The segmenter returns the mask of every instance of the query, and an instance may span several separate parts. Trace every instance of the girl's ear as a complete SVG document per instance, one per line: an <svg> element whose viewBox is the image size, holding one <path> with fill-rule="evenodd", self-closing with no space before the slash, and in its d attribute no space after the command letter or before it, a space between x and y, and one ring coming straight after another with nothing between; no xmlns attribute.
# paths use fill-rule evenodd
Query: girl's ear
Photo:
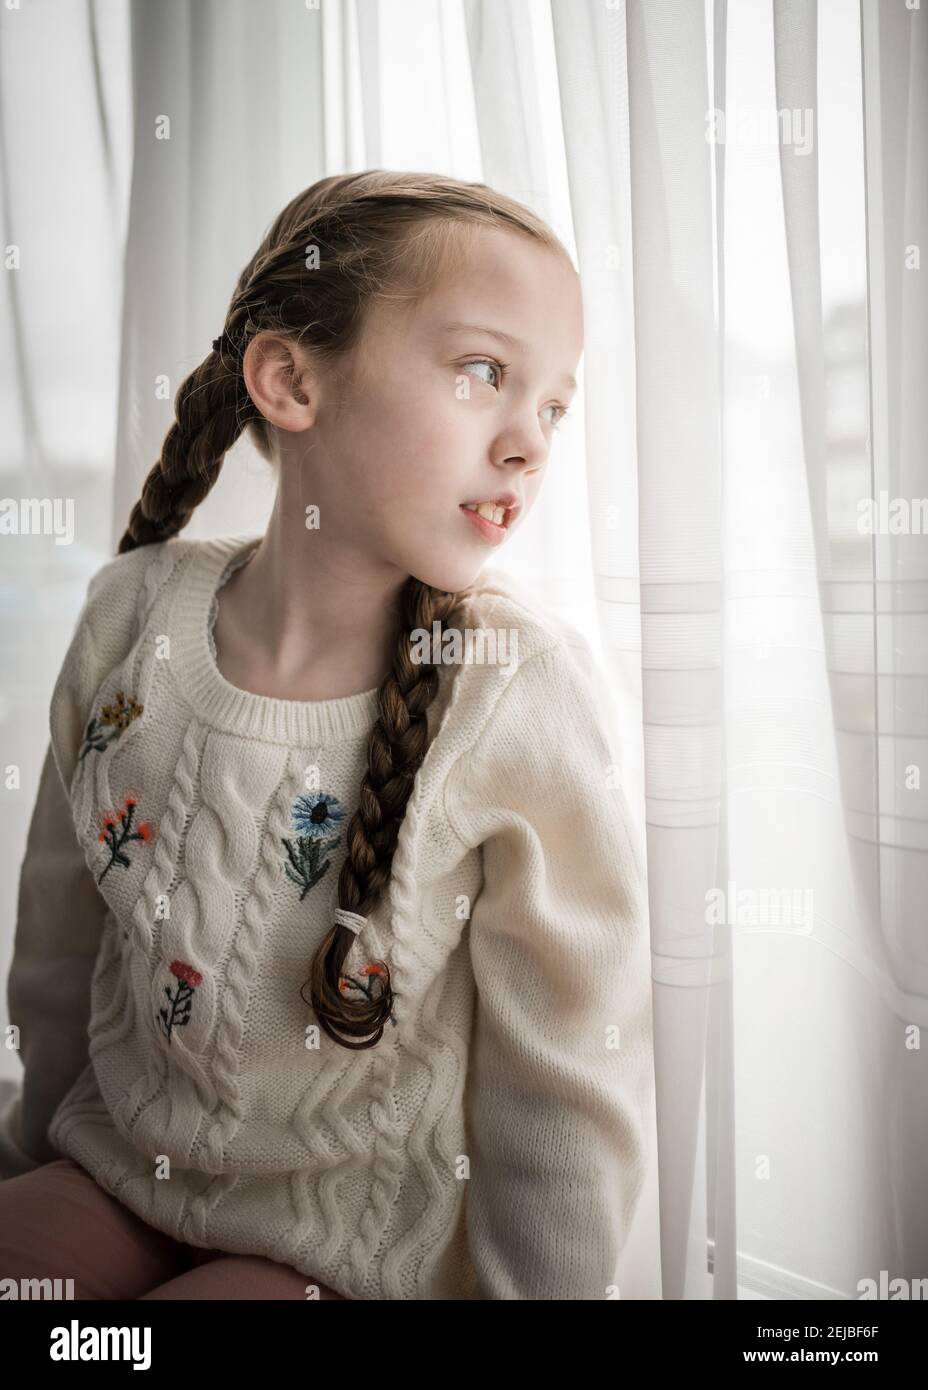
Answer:
<svg viewBox="0 0 928 1390"><path fill-rule="evenodd" d="M292 432L302 431L313 425L318 408L319 382L310 358L287 336L263 331L254 337L247 347L242 364L242 370L249 396L262 415L272 424Z"/></svg>

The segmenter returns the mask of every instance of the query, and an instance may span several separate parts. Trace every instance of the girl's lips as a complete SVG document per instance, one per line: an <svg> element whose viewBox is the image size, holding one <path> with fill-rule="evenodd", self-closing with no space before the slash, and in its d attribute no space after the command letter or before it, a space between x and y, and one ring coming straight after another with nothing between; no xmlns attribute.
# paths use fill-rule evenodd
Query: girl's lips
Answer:
<svg viewBox="0 0 928 1390"><path fill-rule="evenodd" d="M506 538L507 530L506 526L497 524L481 516L477 512L466 509L462 504L460 509L468 520L474 525L484 540L494 545L502 543Z"/></svg>

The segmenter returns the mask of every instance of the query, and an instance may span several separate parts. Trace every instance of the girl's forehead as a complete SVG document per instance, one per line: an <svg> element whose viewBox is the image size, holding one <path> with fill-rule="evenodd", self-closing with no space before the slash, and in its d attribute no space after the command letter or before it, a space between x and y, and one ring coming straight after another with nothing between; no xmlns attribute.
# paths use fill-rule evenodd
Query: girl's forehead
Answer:
<svg viewBox="0 0 928 1390"><path fill-rule="evenodd" d="M582 349L582 300L579 278L572 265L545 245L511 233L482 228L483 240L474 240L453 269L417 298L374 296L368 307L360 346L375 357L402 344L428 351L446 344L452 351L456 342L465 350L477 343L526 359L553 344L556 359L550 365L568 389L576 389L572 371Z"/></svg>

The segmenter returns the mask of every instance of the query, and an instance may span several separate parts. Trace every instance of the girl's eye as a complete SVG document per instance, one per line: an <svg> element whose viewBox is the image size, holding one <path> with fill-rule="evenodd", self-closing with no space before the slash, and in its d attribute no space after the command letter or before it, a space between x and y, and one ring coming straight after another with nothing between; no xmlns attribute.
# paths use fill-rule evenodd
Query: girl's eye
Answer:
<svg viewBox="0 0 928 1390"><path fill-rule="evenodd" d="M508 364L499 363L492 359L472 359L462 364L464 368L477 365L489 367L492 371L497 372L500 385L507 371ZM569 413L569 409L556 404L552 404L543 408L557 413L550 422L553 428L557 429L562 421ZM486 384L494 385L493 381Z"/></svg>
<svg viewBox="0 0 928 1390"><path fill-rule="evenodd" d="M556 411L556 417L550 421L554 429L558 429L561 423L570 413L568 408L553 404L544 408L548 410Z"/></svg>
<svg viewBox="0 0 928 1390"><path fill-rule="evenodd" d="M499 374L499 382L501 383L505 375L506 366L498 363L492 359L473 359L462 364L464 368L475 365L479 365L488 367ZM494 385L492 381L486 384Z"/></svg>

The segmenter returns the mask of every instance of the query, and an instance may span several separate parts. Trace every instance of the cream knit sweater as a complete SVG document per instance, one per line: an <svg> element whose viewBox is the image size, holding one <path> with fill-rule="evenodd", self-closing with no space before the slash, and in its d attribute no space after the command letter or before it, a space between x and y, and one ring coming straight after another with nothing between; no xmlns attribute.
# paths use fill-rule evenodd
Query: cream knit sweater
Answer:
<svg viewBox="0 0 928 1390"><path fill-rule="evenodd" d="M343 974L380 957L392 970L396 1021L371 1050L344 1050L320 1030L300 994L315 947L331 926L346 825L357 806L377 691L310 703L264 697L233 687L218 671L212 637L217 588L255 549L257 536L174 540L119 555L95 573L51 699L49 745L22 866L13 963L8 982L9 1021L17 1027L25 1081L0 1114L0 1174L8 1178L65 1154L152 1226L194 1246L269 1256L355 1299L606 1299L643 1181L652 1071L650 971L641 861L625 805L600 671L583 636L534 607L501 571L486 570L468 606L467 627L517 633L517 661L444 666L429 719L430 743L403 819L388 889L353 947Z"/></svg>

